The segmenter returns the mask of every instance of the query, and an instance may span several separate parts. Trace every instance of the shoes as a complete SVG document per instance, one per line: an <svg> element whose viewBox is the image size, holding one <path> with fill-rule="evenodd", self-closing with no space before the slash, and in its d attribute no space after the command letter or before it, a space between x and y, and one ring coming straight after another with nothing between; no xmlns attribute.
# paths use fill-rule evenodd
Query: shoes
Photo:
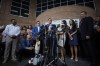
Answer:
<svg viewBox="0 0 100 66"><path fill-rule="evenodd" d="M7 60L5 60L2 62L3 64L7 62Z"/></svg>
<svg viewBox="0 0 100 66"><path fill-rule="evenodd" d="M13 58L14 59L10 59L13 61L17 61L17 59ZM5 60L2 62L3 64L7 62L7 60Z"/></svg>
<svg viewBox="0 0 100 66"><path fill-rule="evenodd" d="M16 58L14 58L10 60L14 61L18 61L17 60Z"/></svg>
<svg viewBox="0 0 100 66"><path fill-rule="evenodd" d="M71 57L70 59L73 60L75 58Z"/></svg>
<svg viewBox="0 0 100 66"><path fill-rule="evenodd" d="M75 62L78 62L78 59L76 57Z"/></svg>
<svg viewBox="0 0 100 66"><path fill-rule="evenodd" d="M62 55L61 60L64 61L64 57Z"/></svg>
<svg viewBox="0 0 100 66"><path fill-rule="evenodd" d="M75 62L78 62L78 58L75 58ZM72 57L69 59L74 60L74 58Z"/></svg>

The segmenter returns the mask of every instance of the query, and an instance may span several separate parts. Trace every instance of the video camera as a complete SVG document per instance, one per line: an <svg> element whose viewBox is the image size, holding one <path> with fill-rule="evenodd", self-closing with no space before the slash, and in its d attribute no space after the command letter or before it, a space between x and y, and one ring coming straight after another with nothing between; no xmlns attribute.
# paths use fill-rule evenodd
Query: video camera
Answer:
<svg viewBox="0 0 100 66"><path fill-rule="evenodd" d="M66 25L62 24L61 27L63 32L67 31L66 30Z"/></svg>

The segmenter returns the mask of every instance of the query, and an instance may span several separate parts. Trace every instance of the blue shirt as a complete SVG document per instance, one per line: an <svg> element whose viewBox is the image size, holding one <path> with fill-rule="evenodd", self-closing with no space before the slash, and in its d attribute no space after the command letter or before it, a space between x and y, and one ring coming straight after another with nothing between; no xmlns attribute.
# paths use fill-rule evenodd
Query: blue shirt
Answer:
<svg viewBox="0 0 100 66"><path fill-rule="evenodd" d="M21 42L21 45L23 49L26 49L26 47L32 47L32 42L33 44L32 40L28 41L28 40L23 38Z"/></svg>
<svg viewBox="0 0 100 66"><path fill-rule="evenodd" d="M36 38L39 34L41 30L41 26L36 26L32 28L32 36L35 41L36 39Z"/></svg>

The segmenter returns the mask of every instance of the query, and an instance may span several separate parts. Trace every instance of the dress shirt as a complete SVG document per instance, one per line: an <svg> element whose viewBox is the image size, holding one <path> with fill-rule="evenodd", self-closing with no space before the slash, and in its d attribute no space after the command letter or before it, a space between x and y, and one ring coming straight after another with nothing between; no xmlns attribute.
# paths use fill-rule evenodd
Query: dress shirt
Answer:
<svg viewBox="0 0 100 66"><path fill-rule="evenodd" d="M2 34L3 38L2 36L2 42L6 42L6 35L3 30Z"/></svg>
<svg viewBox="0 0 100 66"><path fill-rule="evenodd" d="M20 27L16 25L15 26L12 24L8 25L7 25L4 31L5 31L5 34L11 37L14 35L17 36L19 35L21 31L20 32Z"/></svg>
<svg viewBox="0 0 100 66"><path fill-rule="evenodd" d="M38 28L38 32L40 32L40 28L41 27L37 26Z"/></svg>
<svg viewBox="0 0 100 66"><path fill-rule="evenodd" d="M49 24L48 29L49 30L51 30L52 26L52 24Z"/></svg>

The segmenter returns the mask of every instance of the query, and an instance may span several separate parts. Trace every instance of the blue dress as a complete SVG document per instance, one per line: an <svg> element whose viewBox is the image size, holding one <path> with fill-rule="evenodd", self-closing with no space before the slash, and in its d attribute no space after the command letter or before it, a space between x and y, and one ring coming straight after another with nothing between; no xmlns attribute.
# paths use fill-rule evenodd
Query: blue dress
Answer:
<svg viewBox="0 0 100 66"><path fill-rule="evenodd" d="M69 37L69 42L70 46L77 45L78 45L77 36L77 34L72 35L73 39L71 40ZM70 34L74 32L71 28L69 32Z"/></svg>

